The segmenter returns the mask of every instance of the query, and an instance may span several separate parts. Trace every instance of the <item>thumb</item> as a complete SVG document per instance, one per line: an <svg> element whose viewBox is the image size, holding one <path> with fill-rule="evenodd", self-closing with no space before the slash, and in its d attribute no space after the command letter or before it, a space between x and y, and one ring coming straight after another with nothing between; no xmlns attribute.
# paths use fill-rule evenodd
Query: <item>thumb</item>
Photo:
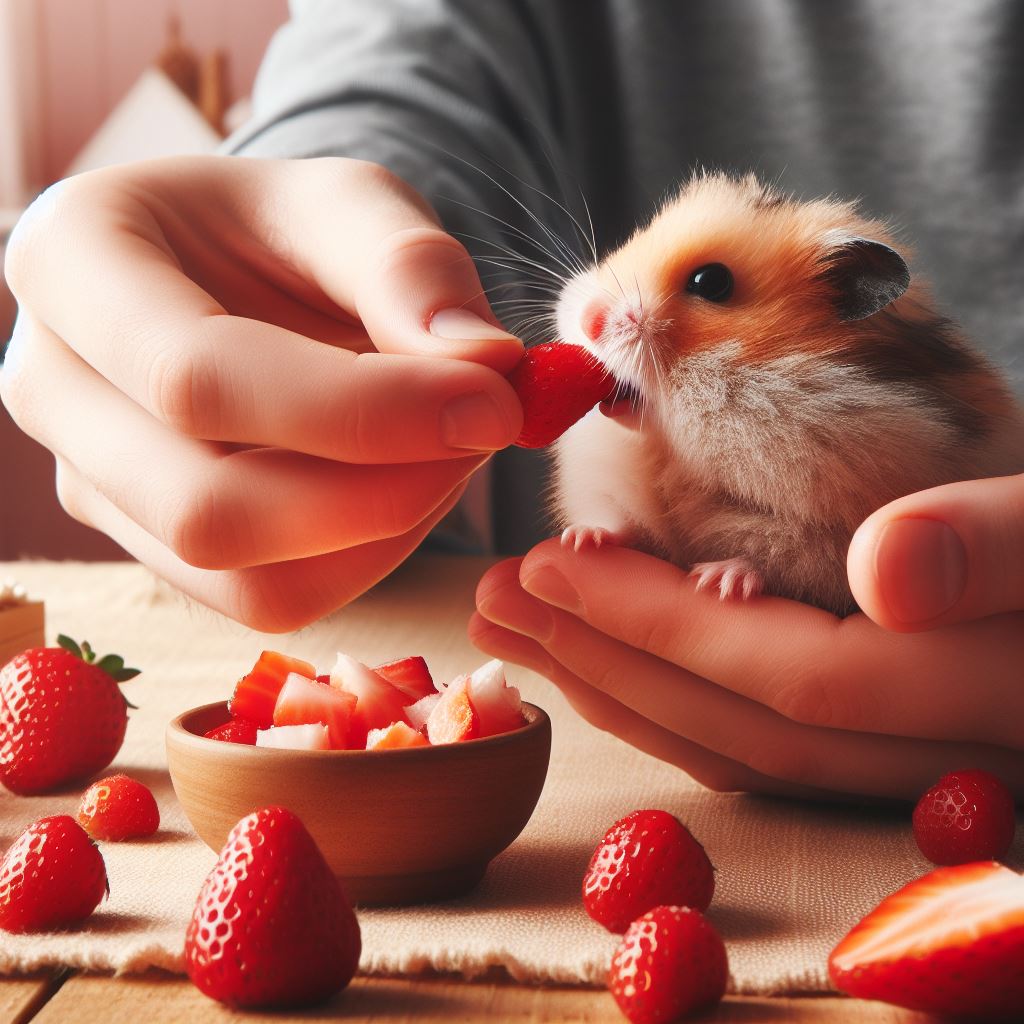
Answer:
<svg viewBox="0 0 1024 1024"><path fill-rule="evenodd" d="M866 614L883 627L900 632L913 632L1009 611L1024 611L1024 475L952 483L906 496L887 505L870 516L855 533L848 554L848 574L854 597Z"/></svg>

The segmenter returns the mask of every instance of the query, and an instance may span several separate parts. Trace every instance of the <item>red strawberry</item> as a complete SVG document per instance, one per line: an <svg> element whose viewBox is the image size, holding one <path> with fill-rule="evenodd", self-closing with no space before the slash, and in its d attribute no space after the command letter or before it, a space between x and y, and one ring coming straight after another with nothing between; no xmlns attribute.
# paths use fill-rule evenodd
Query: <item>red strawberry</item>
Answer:
<svg viewBox="0 0 1024 1024"><path fill-rule="evenodd" d="M187 973L195 985L209 997L236 1007L298 1007L324 1001L348 984L358 965L361 948L360 926L339 884L308 831L296 815L282 807L268 807L250 814L234 827L200 893L186 935L184 956Z"/></svg>
<svg viewBox="0 0 1024 1024"><path fill-rule="evenodd" d="M640 810L627 815L610 828L595 851L583 880L583 905L591 917L612 932L623 932L632 921L655 906L666 904L687 906L703 911L711 902L715 884L713 867L702 846L675 817L662 810Z"/></svg>
<svg viewBox="0 0 1024 1024"><path fill-rule="evenodd" d="M87 642L80 646L66 636L58 636L59 648L32 648L13 658L0 671L0 779L7 788L19 794L39 793L97 773L111 763L123 743L127 722L127 703L117 684L138 675L138 670L125 668L123 659L113 654L98 660Z"/></svg>
<svg viewBox="0 0 1024 1024"><path fill-rule="evenodd" d="M478 717L479 727L479 736L484 737L514 730L525 724L519 688L509 686L504 675L504 664L498 660L492 660L474 671L468 680L467 689L471 704Z"/></svg>
<svg viewBox="0 0 1024 1024"><path fill-rule="evenodd" d="M16 933L59 929L83 920L93 912L109 889L104 861L95 843L69 815L59 815L40 819L23 832L7 852L0 864L0 929Z"/></svg>
<svg viewBox="0 0 1024 1024"><path fill-rule="evenodd" d="M980 860L998 860L1004 858L1012 843L1015 830L1015 813L1013 796L999 778L980 769L948 773L921 797L913 813L913 828L915 839L922 853L936 865L962 864Z"/></svg>
<svg viewBox="0 0 1024 1024"><path fill-rule="evenodd" d="M417 701L424 697L437 692L435 685L424 658L417 656L411 656L399 660L377 666L373 670L408 696L410 703Z"/></svg>
<svg viewBox="0 0 1024 1024"><path fill-rule="evenodd" d="M479 719L470 701L467 689L468 677L463 676L449 684L439 700L430 713L426 723L427 736L431 744L441 744L473 739L479 735Z"/></svg>
<svg viewBox="0 0 1024 1024"><path fill-rule="evenodd" d="M273 713L273 723L275 727L296 725L323 724L328 727L331 748L344 749L348 743L352 717L357 703L356 697L348 692L312 680L292 672L288 677L278 696Z"/></svg>
<svg viewBox="0 0 1024 1024"><path fill-rule="evenodd" d="M256 723L242 718L233 718L227 722L204 733L204 737L222 741L245 744L255 744L258 727Z"/></svg>
<svg viewBox="0 0 1024 1024"><path fill-rule="evenodd" d="M687 907L657 906L630 924L613 957L608 976L608 987L625 1016L634 1024L660 1024L718 1003L724 994L728 976L728 962L724 944L715 929L699 911Z"/></svg>
<svg viewBox="0 0 1024 1024"><path fill-rule="evenodd" d="M524 413L524 424L515 445L528 448L544 447L552 442L597 404L612 395L616 388L616 381L592 355L580 346L556 341L535 346L527 350L519 363L507 377L521 401Z"/></svg>
<svg viewBox="0 0 1024 1024"><path fill-rule="evenodd" d="M396 721L404 721L403 711L408 696L367 666L344 654L339 652L331 676L331 685L357 697L356 707L352 717L349 739L350 745L357 748L365 747L367 734L372 729L386 728Z"/></svg>
<svg viewBox="0 0 1024 1024"><path fill-rule="evenodd" d="M158 830L160 818L158 806L152 793L144 784L124 774L118 774L98 781L87 789L81 801L78 816L79 823L94 840L117 841L151 836Z"/></svg>
<svg viewBox="0 0 1024 1024"><path fill-rule="evenodd" d="M837 988L859 999L877 999L910 1009L975 1018L1018 1015L1024 1007L1024 877L994 861L939 868L890 895L849 932L830 954L829 975Z"/></svg>
<svg viewBox="0 0 1024 1024"><path fill-rule="evenodd" d="M269 728L273 723L274 707L279 693L289 674L293 672L311 679L317 674L314 666L301 660L273 651L263 651L252 670L237 683L232 697L228 705L229 712L232 716L252 721L261 729Z"/></svg>
<svg viewBox="0 0 1024 1024"><path fill-rule="evenodd" d="M429 745L427 738L403 722L396 722L387 728L370 730L367 737L366 749L377 749L381 750L405 748Z"/></svg>

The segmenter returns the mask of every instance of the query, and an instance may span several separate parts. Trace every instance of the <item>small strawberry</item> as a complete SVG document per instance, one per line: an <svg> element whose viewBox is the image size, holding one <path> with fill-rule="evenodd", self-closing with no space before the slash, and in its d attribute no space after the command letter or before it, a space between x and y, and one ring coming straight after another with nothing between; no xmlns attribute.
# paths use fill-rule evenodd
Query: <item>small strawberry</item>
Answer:
<svg viewBox="0 0 1024 1024"><path fill-rule="evenodd" d="M184 956L187 973L195 985L208 996L234 1007L296 1007L322 1002L347 985L357 968L361 947L359 923L318 847L298 817L283 807L267 807L245 817L234 827L199 895L186 935Z"/></svg>
<svg viewBox="0 0 1024 1024"><path fill-rule="evenodd" d="M633 920L653 907L664 904L687 906L703 911L711 902L715 884L713 867L703 847L675 817L663 810L638 810L622 818L610 828L595 851L583 880L583 905L591 917L612 932L623 932Z"/></svg>
<svg viewBox="0 0 1024 1024"><path fill-rule="evenodd" d="M851 930L830 954L829 975L837 988L857 998L879 1000L909 1009L975 1018L1004 1017L1017 1020L1024 1005L1024 877L992 861L935 869L889 896Z"/></svg>
<svg viewBox="0 0 1024 1024"><path fill-rule="evenodd" d="M117 684L140 674L138 670L125 668L123 659L113 654L98 660L87 642L80 646L66 636L58 636L59 648L32 648L13 658L0 671L0 780L9 790L21 794L39 793L97 773L111 763L122 745L127 725L127 702Z"/></svg>
<svg viewBox="0 0 1024 1024"><path fill-rule="evenodd" d="M999 778L982 770L966 770L946 774L921 797L913 813L913 829L916 842L923 855L937 865L956 865L981 860L1001 860L1012 845L1015 829L1015 812L1013 796Z"/></svg>
<svg viewBox="0 0 1024 1024"><path fill-rule="evenodd" d="M0 866L0 929L16 933L59 929L85 919L93 912L109 889L104 861L95 843L69 815L59 815L39 819L23 832L6 853Z"/></svg>
<svg viewBox="0 0 1024 1024"><path fill-rule="evenodd" d="M692 1011L716 1005L724 994L728 976L728 962L725 947L716 930L699 911L687 907L657 906L631 923L613 957L608 976L608 987L623 1013L634 1024L659 1024L676 1019Z"/></svg>
<svg viewBox="0 0 1024 1024"><path fill-rule="evenodd" d="M204 737L217 740L236 743L255 745L258 728L257 723L241 718L232 718L227 722L204 733Z"/></svg>
<svg viewBox="0 0 1024 1024"><path fill-rule="evenodd" d="M431 711L426 723L426 733L430 743L435 745L474 739L479 736L479 718L471 703L467 689L469 676L462 676L451 682Z"/></svg>
<svg viewBox="0 0 1024 1024"><path fill-rule="evenodd" d="M411 703L438 692L424 658L420 656L410 656L377 666L372 670L406 694Z"/></svg>
<svg viewBox="0 0 1024 1024"><path fill-rule="evenodd" d="M273 714L277 698L289 674L294 673L312 679L315 675L315 667L307 662L273 651L263 651L252 670L238 681L227 707L231 716L254 722L261 729L269 728L273 723Z"/></svg>
<svg viewBox="0 0 1024 1024"><path fill-rule="evenodd" d="M552 442L597 404L614 393L617 385L614 379L592 355L580 346L556 341L535 346L527 350L519 364L507 375L522 404L524 413L524 424L515 445L528 448L544 447Z"/></svg>
<svg viewBox="0 0 1024 1024"><path fill-rule="evenodd" d="M160 818L159 810L152 792L142 783L124 774L118 774L98 781L88 788L83 796L78 813L78 822L94 840L118 841L151 836L158 830Z"/></svg>

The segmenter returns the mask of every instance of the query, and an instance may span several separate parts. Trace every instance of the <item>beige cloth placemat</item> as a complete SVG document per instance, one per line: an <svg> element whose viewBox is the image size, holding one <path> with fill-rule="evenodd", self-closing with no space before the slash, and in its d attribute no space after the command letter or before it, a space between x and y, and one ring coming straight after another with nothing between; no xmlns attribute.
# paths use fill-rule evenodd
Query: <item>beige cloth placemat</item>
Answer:
<svg viewBox="0 0 1024 1024"><path fill-rule="evenodd" d="M613 820L641 806L663 807L678 815L704 844L717 870L717 890L710 914L729 946L732 992L758 994L827 990L827 952L851 924L882 897L928 868L914 845L906 817L892 813L824 808L780 801L708 793L679 772L580 722L552 685L512 666L508 675L552 717L554 737L550 774L535 817L517 842L494 862L476 893L457 902L420 908L360 911L364 948L362 971L412 974L427 968L473 976L499 964L520 980L601 984L616 940L584 915L579 900L580 878L596 841ZM110 897L82 929L59 934L16 936L0 933L0 972L12 973L52 965L133 972L156 966L180 972L183 935L196 895L216 856L194 837L175 799L165 768L163 734L166 721L185 708L223 697L266 645L327 666L338 648L371 663L420 652L442 679L467 670L484 659L464 637L475 584L487 563L483 560L420 557L357 603L295 636L266 638L189 603L136 564L0 563L0 578L14 574L47 603L48 642L60 631L89 641L103 653L114 650L145 671L126 691L135 705L123 750L111 770L126 771L152 786L162 810L162 831L150 842L102 845L111 887ZM79 792L28 798L0 791L0 840L5 848L28 823L47 814L75 812ZM1024 854L1018 839L1015 861Z"/></svg>

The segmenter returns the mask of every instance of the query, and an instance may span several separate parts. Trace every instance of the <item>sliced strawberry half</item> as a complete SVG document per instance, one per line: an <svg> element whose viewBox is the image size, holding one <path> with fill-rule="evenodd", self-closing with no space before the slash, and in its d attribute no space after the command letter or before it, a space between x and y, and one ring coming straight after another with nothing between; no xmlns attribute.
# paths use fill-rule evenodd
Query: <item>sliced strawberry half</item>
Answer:
<svg viewBox="0 0 1024 1024"><path fill-rule="evenodd" d="M1024 1005L1024 877L997 862L987 861L938 869L914 881L882 901L833 950L829 960L829 975L837 988L857 998L876 999L907 1008L941 1014L997 1017L1020 1013Z"/></svg>
<svg viewBox="0 0 1024 1024"><path fill-rule="evenodd" d="M476 738L479 734L479 719L470 701L467 689L468 677L462 676L453 681L446 689L428 717L426 725L427 736L431 744L443 744Z"/></svg>
<svg viewBox="0 0 1024 1024"><path fill-rule="evenodd" d="M279 693L289 674L296 673L311 679L317 674L314 666L304 661L273 651L263 651L252 670L237 683L234 693L228 705L229 712L233 717L246 719L254 722L261 728L268 728L273 722L274 707Z"/></svg>
<svg viewBox="0 0 1024 1024"><path fill-rule="evenodd" d="M355 696L345 691L325 685L292 672L287 678L278 696L273 713L273 726L323 724L328 727L331 748L342 749L348 747L352 718L357 702Z"/></svg>
<svg viewBox="0 0 1024 1024"><path fill-rule="evenodd" d="M305 750L327 750L331 749L328 727L322 724L306 724L302 725L274 726L257 732L256 746L284 749Z"/></svg>
<svg viewBox="0 0 1024 1024"><path fill-rule="evenodd" d="M221 741L252 745L255 744L258 727L256 723L241 718L233 718L227 722L204 733L204 737Z"/></svg>
<svg viewBox="0 0 1024 1024"><path fill-rule="evenodd" d="M479 736L484 737L514 730L525 724L520 693L516 687L510 687L505 679L503 662L493 659L473 672L468 681L468 696L478 719Z"/></svg>
<svg viewBox="0 0 1024 1024"><path fill-rule="evenodd" d="M435 692L424 697L404 709L405 718L414 730L423 730L434 708L441 699L441 694Z"/></svg>
<svg viewBox="0 0 1024 1024"><path fill-rule="evenodd" d="M405 658L377 666L372 670L408 696L411 703L438 691L424 659L419 656L410 656Z"/></svg>
<svg viewBox="0 0 1024 1024"><path fill-rule="evenodd" d="M354 747L363 748L370 729L386 728L395 722L405 721L404 708L407 701L406 695L369 667L344 654L339 652L331 677L331 686L356 696L356 706L352 716L349 743Z"/></svg>
<svg viewBox="0 0 1024 1024"><path fill-rule="evenodd" d="M371 729L367 736L366 749L395 749L430 745L427 738L404 722L396 722L385 729Z"/></svg>

